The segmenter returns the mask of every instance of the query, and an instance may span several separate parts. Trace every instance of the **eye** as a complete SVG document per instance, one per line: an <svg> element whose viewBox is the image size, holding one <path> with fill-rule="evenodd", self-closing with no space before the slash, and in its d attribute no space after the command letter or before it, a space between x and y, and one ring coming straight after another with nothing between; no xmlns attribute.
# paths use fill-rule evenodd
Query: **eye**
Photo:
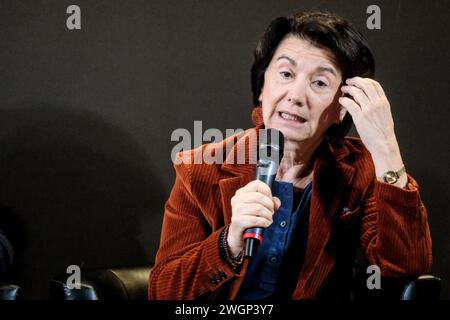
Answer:
<svg viewBox="0 0 450 320"><path fill-rule="evenodd" d="M328 86L328 84L320 80L315 80L317 81L313 81L313 85L314 83L317 87L324 88Z"/></svg>
<svg viewBox="0 0 450 320"><path fill-rule="evenodd" d="M291 72L287 71L281 71L280 74L282 78L287 79L291 79L293 75Z"/></svg>

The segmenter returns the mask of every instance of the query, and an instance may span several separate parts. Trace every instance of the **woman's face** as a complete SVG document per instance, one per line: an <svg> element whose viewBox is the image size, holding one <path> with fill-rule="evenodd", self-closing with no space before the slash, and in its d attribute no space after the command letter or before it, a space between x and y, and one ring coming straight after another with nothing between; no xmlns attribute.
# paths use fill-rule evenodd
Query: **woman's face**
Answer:
<svg viewBox="0 0 450 320"><path fill-rule="evenodd" d="M338 91L342 80L341 72L334 62L334 57L329 51L315 47L308 41L288 34L282 41L277 48L264 76L264 85L259 98L262 103L263 119L266 128L275 128L284 133L285 141L296 142L302 142L307 140L320 141L324 138L326 130L334 123L338 123L345 114L345 110L341 112L337 101L340 95Z"/></svg>

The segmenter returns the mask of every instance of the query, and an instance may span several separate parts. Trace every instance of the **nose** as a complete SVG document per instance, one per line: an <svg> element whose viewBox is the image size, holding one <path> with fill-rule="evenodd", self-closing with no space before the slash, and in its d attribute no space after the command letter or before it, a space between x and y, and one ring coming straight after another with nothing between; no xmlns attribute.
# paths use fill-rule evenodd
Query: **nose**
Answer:
<svg viewBox="0 0 450 320"><path fill-rule="evenodd" d="M299 77L294 81L292 82L288 90L288 92L287 96L288 102L292 103L298 106L304 106L306 102L306 79L303 79Z"/></svg>

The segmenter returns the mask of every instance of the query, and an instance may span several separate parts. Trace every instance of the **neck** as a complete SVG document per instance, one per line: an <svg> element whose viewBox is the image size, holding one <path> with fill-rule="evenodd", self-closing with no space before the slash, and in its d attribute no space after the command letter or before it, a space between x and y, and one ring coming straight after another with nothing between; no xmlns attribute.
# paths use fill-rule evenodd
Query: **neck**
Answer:
<svg viewBox="0 0 450 320"><path fill-rule="evenodd" d="M322 140L318 141L305 141L301 143L292 141L285 141L284 150L284 154L277 172L277 180L293 183L296 186L302 188L308 184L312 180L313 172L314 154Z"/></svg>

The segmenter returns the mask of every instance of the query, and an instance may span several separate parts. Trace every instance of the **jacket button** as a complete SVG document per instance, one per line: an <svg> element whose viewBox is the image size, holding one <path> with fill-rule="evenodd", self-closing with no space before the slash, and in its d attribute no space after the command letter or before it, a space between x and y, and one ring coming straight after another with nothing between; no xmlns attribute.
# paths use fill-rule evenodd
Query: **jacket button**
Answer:
<svg viewBox="0 0 450 320"><path fill-rule="evenodd" d="M214 279L210 279L210 283L214 285L217 284L217 280L213 278Z"/></svg>

